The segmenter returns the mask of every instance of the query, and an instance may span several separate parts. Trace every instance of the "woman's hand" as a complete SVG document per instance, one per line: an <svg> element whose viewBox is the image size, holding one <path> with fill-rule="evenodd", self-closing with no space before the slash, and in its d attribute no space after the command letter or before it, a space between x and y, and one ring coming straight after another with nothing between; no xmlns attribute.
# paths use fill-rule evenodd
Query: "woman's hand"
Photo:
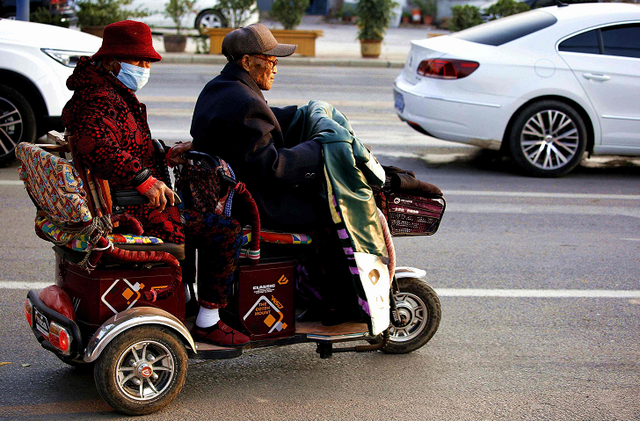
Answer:
<svg viewBox="0 0 640 421"><path fill-rule="evenodd" d="M167 164L171 167L181 164L185 164L187 162L182 158L182 154L192 149L192 142L185 142L183 143L179 143L174 146L168 151L167 156Z"/></svg>
<svg viewBox="0 0 640 421"><path fill-rule="evenodd" d="M158 180L143 194L150 199L149 200L148 206L153 209L157 209L161 212L163 211L168 203L173 207L175 203L174 198L174 192L170 188L166 186L164 182Z"/></svg>

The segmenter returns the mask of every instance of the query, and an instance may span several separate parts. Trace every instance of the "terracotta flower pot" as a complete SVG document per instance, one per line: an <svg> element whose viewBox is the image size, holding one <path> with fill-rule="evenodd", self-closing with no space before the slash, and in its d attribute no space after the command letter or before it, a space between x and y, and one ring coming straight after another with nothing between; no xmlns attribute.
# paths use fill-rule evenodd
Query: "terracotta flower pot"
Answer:
<svg viewBox="0 0 640 421"><path fill-rule="evenodd" d="M184 52L186 48L187 37L183 35L178 35L164 34L163 37L165 51L170 53L177 52Z"/></svg>
<svg viewBox="0 0 640 421"><path fill-rule="evenodd" d="M433 22L433 16L429 15L424 15L423 18L423 23L426 25L431 25Z"/></svg>
<svg viewBox="0 0 640 421"><path fill-rule="evenodd" d="M362 57L367 58L378 58L381 52L381 48L382 40L365 40L361 39L361 53Z"/></svg>

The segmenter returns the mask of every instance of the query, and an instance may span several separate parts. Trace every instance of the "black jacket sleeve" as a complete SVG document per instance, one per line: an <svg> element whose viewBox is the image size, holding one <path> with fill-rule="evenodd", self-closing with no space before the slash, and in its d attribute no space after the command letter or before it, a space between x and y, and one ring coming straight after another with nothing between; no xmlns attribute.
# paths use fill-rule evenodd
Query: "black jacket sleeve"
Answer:
<svg viewBox="0 0 640 421"><path fill-rule="evenodd" d="M290 148L280 147L283 142L281 130L273 119L274 112L263 102L252 98L235 112L231 120L241 120L237 138L242 147L244 173L250 175L251 179L265 183L271 183L287 185L302 185L313 181L320 176L323 166L321 145L314 141L304 142ZM282 119L295 112L295 107L287 107L284 112L279 114Z"/></svg>

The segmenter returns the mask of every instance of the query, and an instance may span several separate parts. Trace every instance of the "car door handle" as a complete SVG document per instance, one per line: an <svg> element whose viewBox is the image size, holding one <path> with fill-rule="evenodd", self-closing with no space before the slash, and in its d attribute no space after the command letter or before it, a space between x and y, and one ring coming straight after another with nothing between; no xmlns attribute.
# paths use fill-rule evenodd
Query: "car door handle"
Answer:
<svg viewBox="0 0 640 421"><path fill-rule="evenodd" d="M590 80L599 81L607 81L612 77L602 74L583 73L583 77Z"/></svg>

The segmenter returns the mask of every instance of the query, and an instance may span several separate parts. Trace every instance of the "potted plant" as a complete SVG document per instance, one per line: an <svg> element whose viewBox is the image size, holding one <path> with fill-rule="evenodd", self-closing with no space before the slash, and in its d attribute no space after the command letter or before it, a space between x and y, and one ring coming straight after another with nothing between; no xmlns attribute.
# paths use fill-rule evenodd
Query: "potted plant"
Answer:
<svg viewBox="0 0 640 421"><path fill-rule="evenodd" d="M78 25L82 31L93 34L101 37L105 26L113 23L132 18L144 17L150 14L144 9L137 8L133 10L123 8L131 4L134 0L81 0L77 2L78 9L77 13Z"/></svg>
<svg viewBox="0 0 640 421"><path fill-rule="evenodd" d="M390 24L392 16L392 10L396 4L393 0L360 0L356 9L358 19L356 24L358 29L358 38L361 43L361 53L364 58L375 58L379 57L381 50L381 45L384 35Z"/></svg>
<svg viewBox="0 0 640 421"><path fill-rule="evenodd" d="M413 0L413 3L419 8L422 15L422 20L425 25L431 25L436 17L437 13L437 0Z"/></svg>
<svg viewBox="0 0 640 421"><path fill-rule="evenodd" d="M403 24L407 24L410 23L411 19L411 15L409 12L405 11L402 12L401 20Z"/></svg>
<svg viewBox="0 0 640 421"><path fill-rule="evenodd" d="M184 52L186 47L187 37L181 33L182 25L181 27L183 17L189 13L193 12L196 0L169 0L165 5L165 14L167 17L172 19L176 26L176 34L164 34L163 37L164 47L166 52Z"/></svg>
<svg viewBox="0 0 640 421"><path fill-rule="evenodd" d="M281 23L285 30L294 30L300 25L305 14L305 10L309 5L309 0L274 0L270 10L270 14L273 19Z"/></svg>

